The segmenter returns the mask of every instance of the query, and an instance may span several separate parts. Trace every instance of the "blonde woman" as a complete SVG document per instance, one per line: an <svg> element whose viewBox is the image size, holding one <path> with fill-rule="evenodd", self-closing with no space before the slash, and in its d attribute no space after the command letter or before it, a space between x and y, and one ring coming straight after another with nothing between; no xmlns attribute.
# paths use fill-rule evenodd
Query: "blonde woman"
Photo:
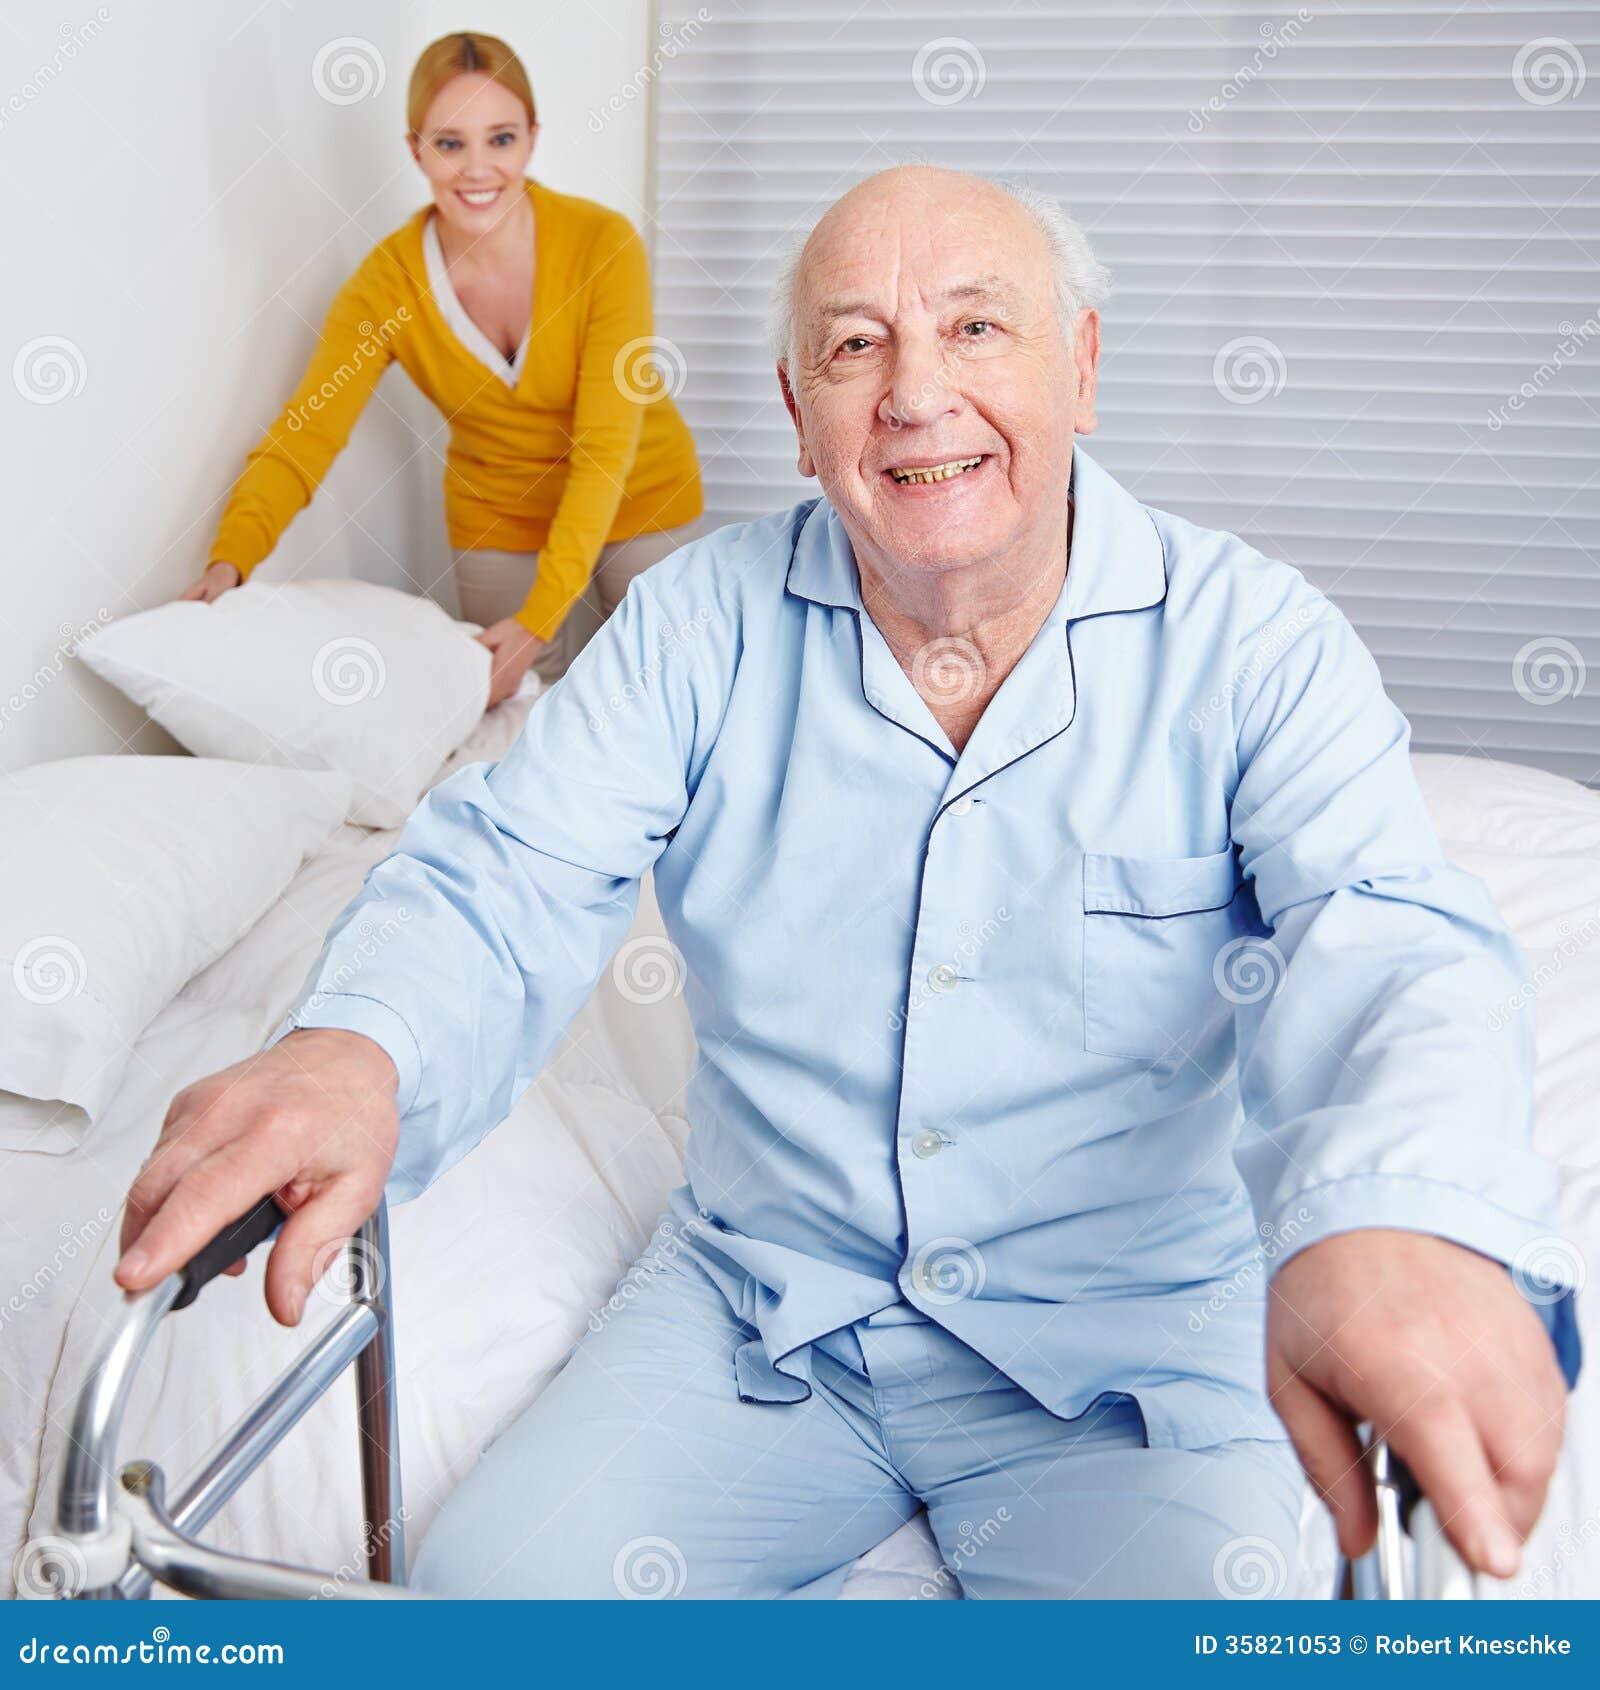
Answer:
<svg viewBox="0 0 1600 1690"><path fill-rule="evenodd" d="M529 667L553 681L617 604L632 577L693 537L704 505L693 439L645 353L653 325L648 266L642 242L624 216L590 201L558 193L525 174L539 129L526 70L505 42L468 32L441 38L421 53L408 90L408 144L432 191L432 201L374 249L335 297L309 368L282 414L250 456L222 517L203 576L181 596L208 602L248 578L319 485L390 360L397 360L450 423L445 479L446 514L462 617L483 625L482 641L493 653L490 705L514 693Z"/></svg>

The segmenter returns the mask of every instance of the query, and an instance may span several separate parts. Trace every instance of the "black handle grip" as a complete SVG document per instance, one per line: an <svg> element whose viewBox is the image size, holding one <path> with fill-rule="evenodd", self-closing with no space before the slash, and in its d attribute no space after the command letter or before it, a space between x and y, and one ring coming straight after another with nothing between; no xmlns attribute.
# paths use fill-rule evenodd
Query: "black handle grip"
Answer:
<svg viewBox="0 0 1600 1690"><path fill-rule="evenodd" d="M1403 1529L1410 1532L1412 1513L1424 1494L1409 1466L1390 1452L1394 1484L1397 1492L1400 1521Z"/></svg>
<svg viewBox="0 0 1600 1690"><path fill-rule="evenodd" d="M183 1285L171 1307L174 1311L189 1306L204 1286L275 1233L288 1214L270 1193L263 1198L243 1217L226 1225L181 1269Z"/></svg>

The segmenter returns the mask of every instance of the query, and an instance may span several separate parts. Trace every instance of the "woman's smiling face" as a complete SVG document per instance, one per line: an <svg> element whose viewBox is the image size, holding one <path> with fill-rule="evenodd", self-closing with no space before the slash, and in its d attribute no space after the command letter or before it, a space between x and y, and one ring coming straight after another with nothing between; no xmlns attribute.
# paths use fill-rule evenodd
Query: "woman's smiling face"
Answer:
<svg viewBox="0 0 1600 1690"><path fill-rule="evenodd" d="M497 81L483 73L467 72L454 77L439 90L427 109L420 133L409 138L414 158L429 180L439 214L469 242L482 237L519 204L521 186L537 132L520 100Z"/></svg>

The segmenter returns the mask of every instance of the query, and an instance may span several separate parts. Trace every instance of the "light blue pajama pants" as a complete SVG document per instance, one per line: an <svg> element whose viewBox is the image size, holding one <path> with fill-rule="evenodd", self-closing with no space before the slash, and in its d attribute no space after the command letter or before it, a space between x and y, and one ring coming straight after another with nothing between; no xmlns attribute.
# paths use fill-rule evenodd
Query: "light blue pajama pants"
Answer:
<svg viewBox="0 0 1600 1690"><path fill-rule="evenodd" d="M811 1397L800 1403L741 1402L733 1352L755 1335L696 1262L648 1255L629 1279L638 1294L584 1337L563 1371L479 1462L440 1512L417 1555L412 1584L422 1591L465 1598L836 1597L854 1561L926 1505L945 1567L926 1590L950 1581L968 1598L1164 1598L1270 1594L1286 1588L1295 1562L1302 1477L1289 1443L1243 1439L1196 1451L1146 1448L1141 1414L1131 1399L1105 1398L1072 1423L1055 1417L937 1323L885 1324L877 1315L810 1345Z"/></svg>

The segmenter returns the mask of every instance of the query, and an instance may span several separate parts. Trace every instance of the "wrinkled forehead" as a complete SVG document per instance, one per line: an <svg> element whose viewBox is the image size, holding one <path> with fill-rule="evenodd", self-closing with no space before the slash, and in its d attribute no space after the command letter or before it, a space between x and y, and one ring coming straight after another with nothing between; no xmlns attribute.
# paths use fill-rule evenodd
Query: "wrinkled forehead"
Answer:
<svg viewBox="0 0 1600 1690"><path fill-rule="evenodd" d="M921 313L939 313L949 308L980 308L1004 320L1026 320L1050 309L1050 270L1042 236L1014 204L988 200L935 205L878 201L856 208L840 205L819 227L805 250L796 285L796 317L802 333L825 333L830 324L852 317L889 322Z"/></svg>

